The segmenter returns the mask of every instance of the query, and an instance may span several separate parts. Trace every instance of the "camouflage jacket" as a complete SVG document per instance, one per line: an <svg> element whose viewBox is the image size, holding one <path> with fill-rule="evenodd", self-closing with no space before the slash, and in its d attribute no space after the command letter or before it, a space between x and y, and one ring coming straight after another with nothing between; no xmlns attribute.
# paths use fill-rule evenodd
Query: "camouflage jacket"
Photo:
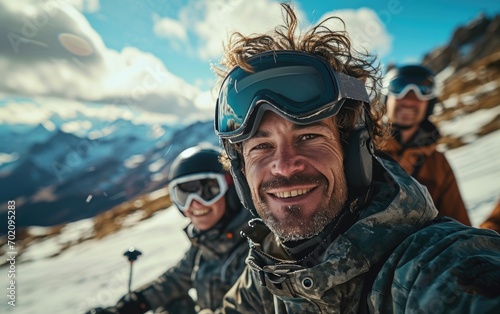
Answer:
<svg viewBox="0 0 500 314"><path fill-rule="evenodd" d="M157 309L166 305L177 299L185 297L191 288L195 289L197 296L196 305L201 309L215 310L221 307L223 296L238 278L245 266L245 259L248 254L248 242L240 236L241 229L246 225L251 216L247 210L242 209L229 223L222 231L215 228L199 234L194 234L191 223L184 229L190 240L192 245L178 264L168 270L156 280L135 291L142 293L151 309Z"/></svg>
<svg viewBox="0 0 500 314"><path fill-rule="evenodd" d="M224 298L224 313L451 313L500 313L499 285L500 281L500 236L493 231L468 227L449 218L439 218L440 222L434 221L437 211L426 189L411 177L395 162L376 158L373 196L370 204L361 211L358 220L346 231L328 244L315 265L306 268L287 258L287 254L276 238L270 233L260 235L260 239L249 239L251 249L247 262L248 266L238 281ZM368 276L373 277L372 281L366 280Z"/></svg>

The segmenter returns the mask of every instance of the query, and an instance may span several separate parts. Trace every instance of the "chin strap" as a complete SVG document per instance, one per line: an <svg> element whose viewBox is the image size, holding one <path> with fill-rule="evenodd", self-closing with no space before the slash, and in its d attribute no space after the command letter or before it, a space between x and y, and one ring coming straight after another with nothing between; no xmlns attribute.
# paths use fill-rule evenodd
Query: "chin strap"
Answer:
<svg viewBox="0 0 500 314"><path fill-rule="evenodd" d="M242 165L239 157L235 157L230 160L231 167L230 170L231 174L233 177L236 191L241 202L244 207L251 212L254 217L259 218L259 216L256 211L252 201L250 189L247 182L245 177L242 171Z"/></svg>

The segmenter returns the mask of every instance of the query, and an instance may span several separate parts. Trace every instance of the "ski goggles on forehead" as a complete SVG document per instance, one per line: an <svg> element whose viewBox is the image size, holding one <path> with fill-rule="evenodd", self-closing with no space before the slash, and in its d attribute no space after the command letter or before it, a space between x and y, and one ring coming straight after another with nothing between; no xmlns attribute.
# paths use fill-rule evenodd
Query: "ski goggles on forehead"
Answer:
<svg viewBox="0 0 500 314"><path fill-rule="evenodd" d="M405 95L411 91L413 91L417 97L421 100L426 101L430 100L436 97L435 92L435 87L434 82L426 78L419 79L417 78L406 78L400 77L394 79L390 82L388 90L392 94L398 99L402 99Z"/></svg>
<svg viewBox="0 0 500 314"><path fill-rule="evenodd" d="M255 132L265 111L270 110L297 124L309 124L337 114L346 99L369 103L369 98L363 82L355 78L342 73L335 72L325 60L312 54L293 51L275 51L260 54L250 57L247 61L254 71L250 73L239 67L233 68L226 77L221 86L216 106L215 121L215 130L220 138L227 139L232 143L240 142L251 137Z"/></svg>
<svg viewBox="0 0 500 314"><path fill-rule="evenodd" d="M188 175L172 180L169 184L169 191L171 200L174 202L181 211L187 211L192 201L196 200L205 206L209 206L213 204L223 197L228 189L228 186L224 175L216 173L196 173L198 174Z"/></svg>

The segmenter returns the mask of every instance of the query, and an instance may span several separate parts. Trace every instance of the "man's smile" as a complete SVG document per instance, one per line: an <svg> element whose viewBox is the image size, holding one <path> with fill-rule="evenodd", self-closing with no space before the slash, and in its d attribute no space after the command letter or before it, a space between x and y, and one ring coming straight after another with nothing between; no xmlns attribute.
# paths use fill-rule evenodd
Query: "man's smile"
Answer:
<svg viewBox="0 0 500 314"><path fill-rule="evenodd" d="M306 194L307 193L313 189L311 188L307 189L299 189L287 191L282 192L272 193L271 194L278 198L287 198L294 197Z"/></svg>
<svg viewBox="0 0 500 314"><path fill-rule="evenodd" d="M210 213L211 211L212 210L205 208L201 208L203 209L192 209L191 211L191 215L195 217L199 217L204 216Z"/></svg>

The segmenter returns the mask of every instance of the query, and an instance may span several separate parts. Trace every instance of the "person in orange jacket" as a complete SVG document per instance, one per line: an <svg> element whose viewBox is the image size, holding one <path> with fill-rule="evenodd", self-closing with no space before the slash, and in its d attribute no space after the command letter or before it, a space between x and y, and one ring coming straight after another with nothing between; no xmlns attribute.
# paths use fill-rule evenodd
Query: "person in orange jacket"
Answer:
<svg viewBox="0 0 500 314"><path fill-rule="evenodd" d="M480 226L480 228L485 228L494 230L500 233L500 197L497 202L496 206L492 211L490 215Z"/></svg>
<svg viewBox="0 0 500 314"><path fill-rule="evenodd" d="M382 92L382 101L387 105L387 118L391 124L392 138L382 146L382 150L399 162L406 172L427 188L440 215L453 218L466 225L471 225L471 223L452 169L444 154L435 149L440 136L438 129L428 118L432 113L435 105L438 100L435 91L435 83L434 74L426 67L419 65L407 65L390 69L385 78L389 82L386 93Z"/></svg>

